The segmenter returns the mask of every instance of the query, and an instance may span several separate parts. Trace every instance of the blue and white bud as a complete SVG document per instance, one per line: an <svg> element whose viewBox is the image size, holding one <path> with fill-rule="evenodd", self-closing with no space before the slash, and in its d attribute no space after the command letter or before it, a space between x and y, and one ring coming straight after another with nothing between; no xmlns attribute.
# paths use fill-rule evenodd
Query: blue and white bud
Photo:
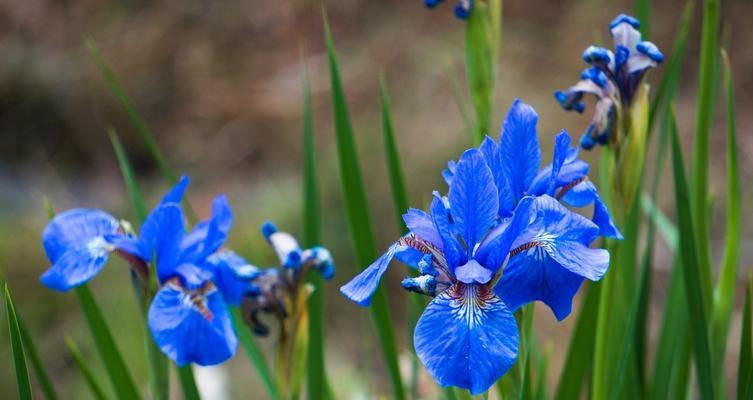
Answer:
<svg viewBox="0 0 753 400"><path fill-rule="evenodd" d="M431 296L433 297L436 296L436 289L437 285L436 278L430 275L423 275L416 277L406 277L401 283L403 288L410 291Z"/></svg>
<svg viewBox="0 0 753 400"><path fill-rule="evenodd" d="M300 247L296 239L291 235L287 233L278 231L274 224L270 222L265 222L262 226L262 233L275 251L283 267L296 269L300 267L302 263L302 256Z"/></svg>

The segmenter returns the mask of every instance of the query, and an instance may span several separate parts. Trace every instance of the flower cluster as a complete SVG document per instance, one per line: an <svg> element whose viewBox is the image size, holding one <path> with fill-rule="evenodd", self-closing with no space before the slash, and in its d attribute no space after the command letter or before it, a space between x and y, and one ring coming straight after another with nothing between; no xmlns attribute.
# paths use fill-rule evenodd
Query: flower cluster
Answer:
<svg viewBox="0 0 753 400"><path fill-rule="evenodd" d="M194 363L205 365L219 364L232 357L237 349L237 339L227 306L235 306L245 301L254 302L268 291L269 275L279 273L274 269L260 269L250 264L237 254L223 247L232 224L232 212L225 196L218 196L213 200L211 217L187 231L181 202L189 180L184 176L163 198L147 217L137 236L128 222L118 220L104 211L91 209L73 209L56 215L45 229L42 238L44 248L52 265L41 277L41 282L50 289L67 291L89 281L102 270L112 252L121 256L130 263L144 290L144 297L151 300L147 319L153 338L160 349L179 366ZM267 237L286 268L318 269L327 277L331 277L334 270L328 252L321 248L301 250L293 237L283 233L270 233ZM154 272L158 285L156 292L148 290L150 278Z"/></svg>
<svg viewBox="0 0 753 400"><path fill-rule="evenodd" d="M458 0L455 7L454 12L455 16L460 19L467 19L470 15L473 5L474 0ZM433 8L437 6L445 0L424 0L425 6L429 8Z"/></svg>
<svg viewBox="0 0 753 400"><path fill-rule="evenodd" d="M593 120L581 138L580 143L584 149L589 150L596 144L606 145L615 140L618 127L619 113L626 115L647 71L663 61L664 56L653 43L641 40L641 34L637 29L640 24L638 20L622 13L611 22L610 29L615 45L614 52L603 47L591 46L583 52L583 60L592 66L582 72L580 81L566 91L556 91L555 98L565 110L581 113L585 110L584 95L591 93L597 98Z"/></svg>
<svg viewBox="0 0 753 400"><path fill-rule="evenodd" d="M570 147L570 139L565 131L556 136L552 163L539 170L541 156L536 132L537 116L533 108L516 100L505 119L499 142L487 137L480 147L467 150L457 162L450 162L443 174L450 191L445 197L436 192L428 212L411 208L403 217L410 232L393 244L380 258L340 289L348 299L366 306L393 258L418 271L419 277L407 277L402 283L405 289L434 297L415 327L414 344L417 355L439 385L465 388L476 394L484 392L514 364L518 353L518 329L513 312L523 305L538 300L549 306L559 321L569 315L573 297L584 279L597 281L605 274L609 264L609 252L588 247L599 236L622 238L595 187L587 178L588 164L578 158L578 149ZM574 207L595 206L591 220L569 210L562 203Z"/></svg>

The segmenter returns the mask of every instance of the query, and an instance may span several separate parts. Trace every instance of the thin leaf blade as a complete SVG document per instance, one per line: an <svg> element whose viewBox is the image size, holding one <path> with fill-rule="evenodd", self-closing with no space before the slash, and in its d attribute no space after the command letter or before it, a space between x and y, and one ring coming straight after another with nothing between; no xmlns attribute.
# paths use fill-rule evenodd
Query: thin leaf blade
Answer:
<svg viewBox="0 0 753 400"><path fill-rule="evenodd" d="M66 345L74 361L84 377L93 397L98 400L105 400L107 397L102 387L96 378L81 354L80 350L73 339L69 337L65 337Z"/></svg>
<svg viewBox="0 0 753 400"><path fill-rule="evenodd" d="M6 282L4 289L6 307L12 354L18 393L20 399L29 400L33 398L22 337L17 316L11 294Z"/></svg>

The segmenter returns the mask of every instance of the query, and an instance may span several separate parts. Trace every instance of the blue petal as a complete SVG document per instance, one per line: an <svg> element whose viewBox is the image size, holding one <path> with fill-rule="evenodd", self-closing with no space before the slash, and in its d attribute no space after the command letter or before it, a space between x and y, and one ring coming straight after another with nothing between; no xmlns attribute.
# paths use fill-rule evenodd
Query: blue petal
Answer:
<svg viewBox="0 0 753 400"><path fill-rule="evenodd" d="M278 231L276 227L270 222L265 222L262 227L262 232L268 242L276 253L281 264L285 268L300 268L302 261L302 251L295 237L288 233Z"/></svg>
<svg viewBox="0 0 753 400"><path fill-rule="evenodd" d="M246 291L249 287L249 282L260 275L260 270L256 267L250 264L244 259L233 251L227 250L222 250L209 257L206 262L213 271L213 275L212 280L220 291L226 303L233 305L239 305Z"/></svg>
<svg viewBox="0 0 753 400"><path fill-rule="evenodd" d="M222 194L214 199L212 207L212 216L208 221L204 221L196 225L191 232L182 239L180 246L180 259L194 262L200 262L221 248L227 238L233 219L232 212L226 197Z"/></svg>
<svg viewBox="0 0 753 400"><path fill-rule="evenodd" d="M443 252L448 266L452 269L466 261L465 254L455 234L449 218L449 212L446 207L445 202L435 191L433 200L430 206L431 215L438 233L440 234L443 244Z"/></svg>
<svg viewBox="0 0 753 400"><path fill-rule="evenodd" d="M516 99L507 115L503 125L500 141L501 166L508 181L513 195L517 201L525 195L525 191L529 188L539 168L541 156L537 137L536 128L538 116L532 107Z"/></svg>
<svg viewBox="0 0 753 400"><path fill-rule="evenodd" d="M587 246L598 234L599 229L593 222L577 214L570 211L553 198L545 195L538 197L533 201L536 212L536 220L516 241L513 248L528 244L540 246L558 263L570 271L591 280L599 280L607 270L609 263L609 253L602 249L592 249Z"/></svg>
<svg viewBox="0 0 753 400"><path fill-rule="evenodd" d="M382 276L386 271L390 263L397 252L406 247L395 243L378 259L349 282L340 288L340 292L348 299L362 306L366 306L370 305L372 295L377 289Z"/></svg>
<svg viewBox="0 0 753 400"><path fill-rule="evenodd" d="M148 323L154 339L160 349L179 366L194 363L205 366L219 364L234 356L237 346L237 339L224 302L219 292L214 290L200 298L202 308L192 299L191 295L175 284L169 283L159 290L150 307L148 315Z"/></svg>
<svg viewBox="0 0 753 400"><path fill-rule="evenodd" d="M319 272L325 280L330 280L334 276L336 268L330 252L325 247L315 246L303 252L304 263L308 262L312 263L312 268L319 271Z"/></svg>
<svg viewBox="0 0 753 400"><path fill-rule="evenodd" d="M410 208L407 213L403 214L403 219L408 229L416 236L434 245L437 249L442 250L443 246L442 238L436 228L430 215L421 210Z"/></svg>
<svg viewBox="0 0 753 400"><path fill-rule="evenodd" d="M464 153L458 164L455 176L449 192L449 197L451 214L466 244L469 256L475 246L485 236L496 219L499 207L497 190L491 171L487 165L481 152L476 149L470 149Z"/></svg>
<svg viewBox="0 0 753 400"><path fill-rule="evenodd" d="M93 209L79 209L70 210L57 214L48 224L42 234L42 242L49 261L54 263L70 248L79 246L88 242L95 238L117 233L119 225L116 219L104 211Z"/></svg>
<svg viewBox="0 0 753 400"><path fill-rule="evenodd" d="M490 281L494 272L486 268L473 259L470 259L467 263L455 269L455 275L458 281L469 284L475 283L484 284Z"/></svg>
<svg viewBox="0 0 753 400"><path fill-rule="evenodd" d="M183 212L178 203L167 203L157 207L149 216L142 227L140 239L142 242L143 251L148 254L152 253L156 254L156 260L157 272L160 282L164 282L173 276L180 262L179 257L179 245L182 239L185 235L185 229Z"/></svg>
<svg viewBox="0 0 753 400"><path fill-rule="evenodd" d="M570 314L572 307L572 299L577 292L583 280L581 276L569 271L558 264L539 247L534 247L520 254L511 257L503 272L502 278L494 288L495 292L514 313L522 305L538 300L543 302L550 307L559 322Z"/></svg>
<svg viewBox="0 0 753 400"><path fill-rule="evenodd" d="M450 160L447 165L447 168L442 171L442 176L448 186L451 185L454 174L455 173L456 163L454 160Z"/></svg>
<svg viewBox="0 0 753 400"><path fill-rule="evenodd" d="M579 208L594 204L594 212L592 220L599 228L599 236L619 239L623 238L604 203L601 199L595 186L589 181L583 181L565 192L560 198L563 202L573 207Z"/></svg>
<svg viewBox="0 0 753 400"><path fill-rule="evenodd" d="M533 197L525 197L518 204L512 217L505 220L498 226L494 228L479 246L474 257L483 265L494 273L496 273L502 265L507 257L511 246L522 233L530 224L533 216Z"/></svg>
<svg viewBox="0 0 753 400"><path fill-rule="evenodd" d="M40 281L48 288L62 292L67 291L88 281L99 273L107 261L109 256L108 243L102 238L95 238L88 242L68 248L40 278Z"/></svg>
<svg viewBox="0 0 753 400"><path fill-rule="evenodd" d="M484 157L491 171L494 178L495 185L498 191L499 207L498 214L502 217L507 217L511 215L515 205L515 199L504 171L502 167L501 158L499 151L499 147L495 141L487 135L479 148L484 155Z"/></svg>
<svg viewBox="0 0 753 400"><path fill-rule="evenodd" d="M556 186L560 172L567 158L571 140L566 131L563 131L555 137L555 140L553 156L553 160L551 168L551 179L547 190L547 194L552 195Z"/></svg>
<svg viewBox="0 0 753 400"><path fill-rule="evenodd" d="M190 182L190 177L183 175L180 179L164 196L160 204L175 203L180 204L184 196L186 189Z"/></svg>
<svg viewBox="0 0 753 400"><path fill-rule="evenodd" d="M502 301L486 285L473 285L457 284L438 295L428 306L416 325L414 336L414 345L418 357L439 385L444 387L455 386L470 390L471 394L475 395L485 392L510 368L514 365L518 352L518 330L515 318Z"/></svg>
<svg viewBox="0 0 753 400"><path fill-rule="evenodd" d="M414 269L418 269L419 264L422 260L425 254L418 250L407 246L404 250L396 252L395 257L397 260L409 267Z"/></svg>

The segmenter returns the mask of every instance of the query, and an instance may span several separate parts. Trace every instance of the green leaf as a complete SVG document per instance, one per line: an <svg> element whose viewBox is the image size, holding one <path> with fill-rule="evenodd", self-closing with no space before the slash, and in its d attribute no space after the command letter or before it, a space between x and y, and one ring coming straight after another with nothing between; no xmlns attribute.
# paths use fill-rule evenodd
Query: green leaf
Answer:
<svg viewBox="0 0 753 400"><path fill-rule="evenodd" d="M182 367L175 366L178 372L179 380L181 384L183 395L183 399L188 400L200 400L200 395L198 389L196 385L192 368L192 364L189 364Z"/></svg>
<svg viewBox="0 0 753 400"><path fill-rule="evenodd" d="M641 199L641 205L644 212L663 238L666 244L671 250L675 251L677 248L679 240L679 234L676 227L672 222L658 207L648 194L643 193Z"/></svg>
<svg viewBox="0 0 753 400"><path fill-rule="evenodd" d="M108 64L103 55L92 39L86 38L85 44L103 79L125 111L127 115L153 159L157 162L158 167L167 180L171 182L177 182L178 177L174 170L170 166L148 127L116 76Z"/></svg>
<svg viewBox="0 0 753 400"><path fill-rule="evenodd" d="M337 147L341 180L347 218L358 264L364 266L369 265L377 256L370 217L360 171L360 167L343 86L341 80L334 45L325 13L324 17L325 37L329 62ZM402 400L405 396L397 356L397 351L391 319L384 289L380 287L372 298L371 311L393 388L394 398Z"/></svg>
<svg viewBox="0 0 753 400"><path fill-rule="evenodd" d="M751 394L750 390L753 383L753 369L751 365L753 361L753 340L751 332L752 317L751 316L751 299L752 283L749 277L746 287L745 298L741 330L741 336L739 350L737 393L737 399L749 399Z"/></svg>
<svg viewBox="0 0 753 400"><path fill-rule="evenodd" d="M555 399L564 400L580 398L586 378L592 368L597 317L601 290L601 285L597 283L589 283L587 287L579 316L571 336L569 347L556 392Z"/></svg>
<svg viewBox="0 0 753 400"><path fill-rule="evenodd" d="M466 100L464 96L464 93L461 88L460 80L452 59L449 58L445 60L446 70L446 74L452 90L452 94L457 106L466 129L470 135L471 139L475 141L475 135L474 122L469 115L466 104Z"/></svg>
<svg viewBox="0 0 753 400"><path fill-rule="evenodd" d="M237 329L236 332L240 343L249 359L255 367L270 398L274 400L278 399L277 391L265 358L248 329ZM231 307L231 314L234 326L241 328L245 327L240 308L236 307Z"/></svg>
<svg viewBox="0 0 753 400"><path fill-rule="evenodd" d="M714 399L713 374L709 344L708 319L709 311L706 307L705 294L702 287L702 270L694 249L698 247L694 241L695 235L693 222L689 205L689 195L681 149L677 132L674 116L672 116L672 154L675 189L676 208L678 216L680 246L679 256L684 270L683 274L688 307L697 373L702 399Z"/></svg>
<svg viewBox="0 0 753 400"><path fill-rule="evenodd" d="M147 371L153 398L166 400L169 396L169 364L167 358L157 346L153 339L147 323L148 308L159 284L156 279L156 275L149 272L155 270L154 263L151 269L146 272L148 282L145 288L143 283L136 274L132 274L135 297L139 303L143 318L142 330L148 363ZM109 128L108 132L133 208L139 222L143 224L147 217L146 204L136 181L131 164L116 132L113 128Z"/></svg>
<svg viewBox="0 0 753 400"><path fill-rule="evenodd" d="M466 71L472 102L474 106L476 115L476 122L474 132L474 146L479 145L489 130L494 82L494 56L493 43L497 39L493 39L492 27L490 23L491 19L489 5L478 1L474 6L466 23L465 47L466 51Z"/></svg>
<svg viewBox="0 0 753 400"><path fill-rule="evenodd" d="M535 392L534 399L539 400L548 400L547 387L547 380L550 358L551 360L552 346L549 342L544 348L544 354L539 357L536 374L537 378L536 388Z"/></svg>
<svg viewBox="0 0 753 400"><path fill-rule="evenodd" d="M15 308L7 283L4 285L6 308L7 313L11 347L15 372L17 387L19 398L24 400L33 398L30 380L25 357L23 341Z"/></svg>
<svg viewBox="0 0 753 400"><path fill-rule="evenodd" d="M704 0L699 79L697 99L696 122L696 135L693 151L692 182L689 200L692 208L693 226L695 237L695 247L697 251L700 283L703 295L705 309L710 309L712 280L711 266L712 262L710 232L710 221L708 201L708 179L710 144L710 139L716 99L716 67L718 52L719 0Z"/></svg>
<svg viewBox="0 0 753 400"><path fill-rule="evenodd" d="M46 399L57 399L58 397L55 389L50 379L45 366L41 359L31 336L26 328L21 316L16 311L16 316L18 321L19 329L26 354L33 368L39 384L44 394Z"/></svg>
<svg viewBox="0 0 753 400"><path fill-rule="evenodd" d="M317 180L315 142L313 123L312 98L310 89L309 76L304 53L302 57L303 83L303 126L304 148L303 193L303 219L304 229L303 242L306 247L312 247L320 244L320 234L321 230L319 193ZM323 399L328 397L325 357L325 330L324 321L325 299L325 288L323 278L318 274L309 274L308 281L314 288L308 300L309 326L309 338L307 386L308 398L315 399Z"/></svg>
<svg viewBox="0 0 753 400"><path fill-rule="evenodd" d="M137 399L140 397L121 355L116 345L111 332L103 316L101 311L88 286L85 284L76 288L75 291L93 338L96 347L101 357L116 394L121 399Z"/></svg>
<svg viewBox="0 0 753 400"><path fill-rule="evenodd" d="M719 378L723 377L722 363L725 352L730 324L734 306L735 293L739 263L741 236L741 196L739 167L736 134L736 121L733 85L729 60L726 53L722 49L722 56L724 63L724 83L726 94L727 139L727 163L726 167L727 175L727 191L725 244L718 284L715 291L713 321L713 352Z"/></svg>
<svg viewBox="0 0 753 400"><path fill-rule="evenodd" d="M635 5L635 14L636 18L640 21L640 25L639 29L642 35L642 40L649 40L650 32L651 0L636 0Z"/></svg>
<svg viewBox="0 0 753 400"><path fill-rule="evenodd" d="M684 62L692 18L694 11L695 0L687 0L679 23L673 46L666 65L664 68L664 73L656 91L655 97L651 104L649 115L649 136L660 112L671 100L674 96Z"/></svg>
<svg viewBox="0 0 753 400"><path fill-rule="evenodd" d="M98 400L103 400L108 399L104 391L86 362L83 358L78 347L72 338L66 336L65 340L69 351L79 369L83 375L93 397Z"/></svg>

